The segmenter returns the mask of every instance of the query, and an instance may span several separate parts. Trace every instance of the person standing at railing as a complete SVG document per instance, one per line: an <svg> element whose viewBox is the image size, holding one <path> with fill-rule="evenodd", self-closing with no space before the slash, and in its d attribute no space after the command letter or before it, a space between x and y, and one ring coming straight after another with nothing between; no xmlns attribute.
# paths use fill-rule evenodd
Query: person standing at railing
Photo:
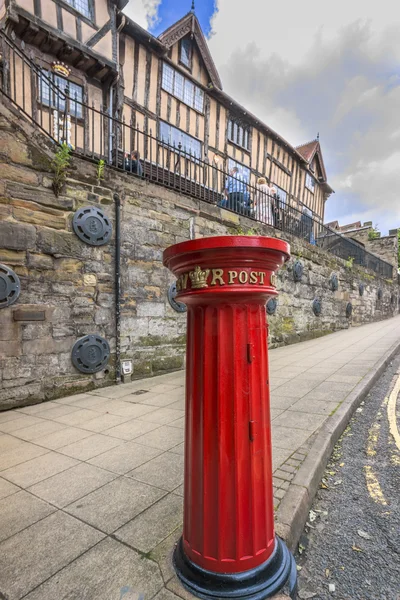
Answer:
<svg viewBox="0 0 400 600"><path fill-rule="evenodd" d="M257 182L256 191L257 189L254 204L254 215L256 219L260 221L269 225L273 225L272 198L272 193L276 193L275 188L270 188L267 183L267 181L264 177L260 177Z"/></svg>
<svg viewBox="0 0 400 600"><path fill-rule="evenodd" d="M226 208L233 210L241 214L247 215L249 211L246 201L247 189L247 180L239 171L238 167L234 166L231 170L229 175L226 180L225 187L225 194L227 199Z"/></svg>
<svg viewBox="0 0 400 600"><path fill-rule="evenodd" d="M143 169L139 158L139 154L137 151L133 151L130 157L127 155L125 158L125 170L138 176L141 177L143 176Z"/></svg>

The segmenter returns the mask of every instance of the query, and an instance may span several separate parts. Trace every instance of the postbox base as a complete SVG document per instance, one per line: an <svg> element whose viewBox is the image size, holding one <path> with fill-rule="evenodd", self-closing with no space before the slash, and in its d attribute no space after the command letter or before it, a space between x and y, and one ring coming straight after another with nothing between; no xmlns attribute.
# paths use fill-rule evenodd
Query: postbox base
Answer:
<svg viewBox="0 0 400 600"><path fill-rule="evenodd" d="M270 598L279 592L285 591L294 600L296 596L297 586L297 571L294 559L285 544L280 538L276 536L276 546L273 554L266 562L254 569L240 573L226 574L210 572L194 564L184 553L182 539L178 543L174 553L174 566L178 576L184 586L194 595L205 600L227 599L254 600L262 600Z"/></svg>

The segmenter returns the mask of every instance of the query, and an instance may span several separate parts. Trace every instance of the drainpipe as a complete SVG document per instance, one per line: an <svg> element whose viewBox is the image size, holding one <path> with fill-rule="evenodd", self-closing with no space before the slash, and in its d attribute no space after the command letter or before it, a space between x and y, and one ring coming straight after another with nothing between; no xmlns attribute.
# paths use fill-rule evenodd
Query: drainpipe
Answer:
<svg viewBox="0 0 400 600"><path fill-rule="evenodd" d="M112 158L113 136L113 122L112 118L113 114L113 83L110 87L110 93L109 114L109 155L108 160L109 164L112 164Z"/></svg>
<svg viewBox="0 0 400 600"><path fill-rule="evenodd" d="M121 205L119 193L114 193L113 197L115 204L115 327L116 349L115 383L117 384L121 383L120 348L121 337L120 336L120 325L121 321L120 310L121 306L120 283L120 263L121 259L120 250L120 239Z"/></svg>

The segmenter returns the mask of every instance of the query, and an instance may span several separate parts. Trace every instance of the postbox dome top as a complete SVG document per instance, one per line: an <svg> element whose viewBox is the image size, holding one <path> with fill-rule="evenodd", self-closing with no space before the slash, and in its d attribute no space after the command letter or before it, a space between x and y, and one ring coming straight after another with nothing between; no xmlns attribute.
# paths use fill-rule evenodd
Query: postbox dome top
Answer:
<svg viewBox="0 0 400 600"><path fill-rule="evenodd" d="M212 237L204 238L182 242L169 247L164 251L163 258L164 265L168 267L171 260L180 256L193 253L214 251L217 255L219 250L224 253L231 250L236 250L240 252L247 250L250 256L254 252L259 253L259 251L270 251L281 254L284 258L284 262L288 261L290 257L290 246L288 242L276 238L260 236L214 236Z"/></svg>

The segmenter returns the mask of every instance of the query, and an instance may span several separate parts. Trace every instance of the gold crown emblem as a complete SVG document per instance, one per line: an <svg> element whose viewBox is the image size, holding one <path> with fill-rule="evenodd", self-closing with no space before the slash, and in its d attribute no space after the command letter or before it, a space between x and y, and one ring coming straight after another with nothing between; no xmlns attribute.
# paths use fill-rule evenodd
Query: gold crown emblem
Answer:
<svg viewBox="0 0 400 600"><path fill-rule="evenodd" d="M56 73L68 78L69 77L71 72L70 68L65 65L65 64L59 61L54 61L52 64L52 70Z"/></svg>
<svg viewBox="0 0 400 600"><path fill-rule="evenodd" d="M207 283L207 278L210 272L210 269L202 270L200 266L196 266L194 270L189 273L189 276L192 283L192 289L201 289L209 287Z"/></svg>

